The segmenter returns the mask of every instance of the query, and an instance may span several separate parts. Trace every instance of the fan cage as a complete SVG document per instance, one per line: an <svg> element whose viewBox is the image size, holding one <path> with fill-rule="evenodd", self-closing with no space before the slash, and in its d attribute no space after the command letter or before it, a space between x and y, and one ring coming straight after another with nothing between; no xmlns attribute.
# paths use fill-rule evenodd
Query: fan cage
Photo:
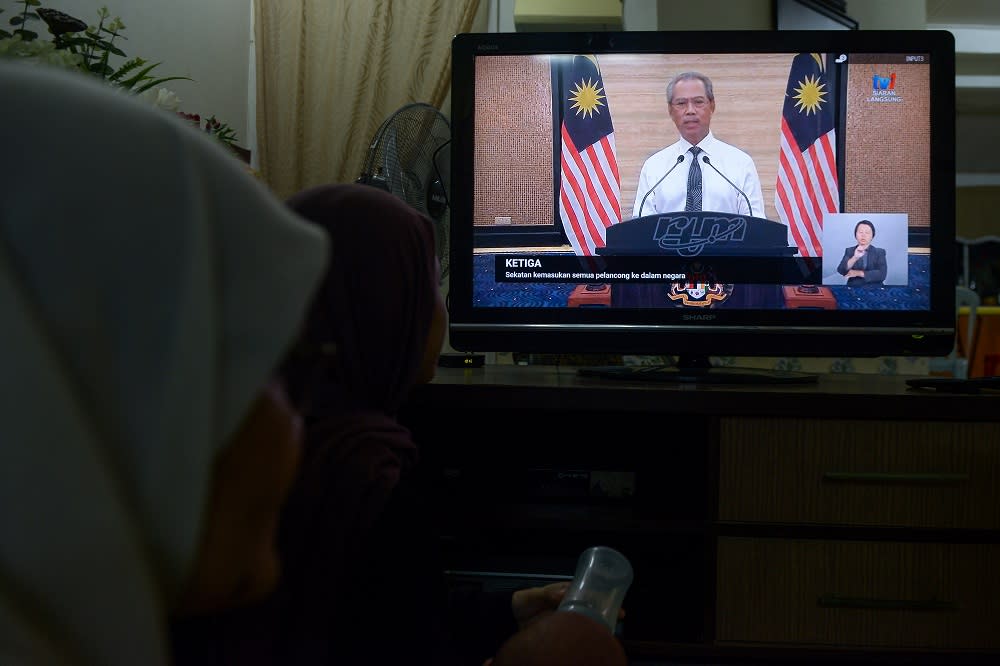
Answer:
<svg viewBox="0 0 1000 666"><path fill-rule="evenodd" d="M450 190L451 127L446 117L434 106L420 101L404 106L392 113L375 132L359 182L383 188L430 218L434 224L437 255L441 264L442 281L447 274L449 256Z"/></svg>

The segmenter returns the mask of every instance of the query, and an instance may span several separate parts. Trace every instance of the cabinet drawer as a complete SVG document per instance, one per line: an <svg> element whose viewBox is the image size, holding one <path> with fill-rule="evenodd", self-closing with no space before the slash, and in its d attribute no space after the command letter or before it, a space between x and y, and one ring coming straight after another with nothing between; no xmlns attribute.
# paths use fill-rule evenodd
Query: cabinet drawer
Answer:
<svg viewBox="0 0 1000 666"><path fill-rule="evenodd" d="M738 538L718 539L716 642L790 643L813 646L833 645L867 647L992 649L1000 647L1000 560L1000 545L939 544L929 543L808 541Z"/></svg>
<svg viewBox="0 0 1000 666"><path fill-rule="evenodd" d="M995 529L1000 528L1000 423L886 422L858 420L751 418L720 418L719 521Z"/></svg>

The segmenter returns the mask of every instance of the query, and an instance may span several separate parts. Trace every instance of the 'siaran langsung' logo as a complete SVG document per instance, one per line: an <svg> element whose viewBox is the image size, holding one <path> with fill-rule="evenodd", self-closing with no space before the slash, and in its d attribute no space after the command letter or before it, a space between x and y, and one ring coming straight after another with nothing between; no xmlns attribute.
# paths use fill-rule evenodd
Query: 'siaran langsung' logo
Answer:
<svg viewBox="0 0 1000 666"><path fill-rule="evenodd" d="M898 81L896 72L890 72L886 74L874 73L872 76L872 94L867 100L868 102L883 103L899 103L903 101L896 88Z"/></svg>

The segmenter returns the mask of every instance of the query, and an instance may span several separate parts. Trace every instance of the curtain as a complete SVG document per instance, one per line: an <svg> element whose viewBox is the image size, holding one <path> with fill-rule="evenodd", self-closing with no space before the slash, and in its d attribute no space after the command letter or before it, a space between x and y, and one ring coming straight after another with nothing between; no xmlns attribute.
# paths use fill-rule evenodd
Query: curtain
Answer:
<svg viewBox="0 0 1000 666"><path fill-rule="evenodd" d="M282 198L303 189L328 182L351 182L360 175L371 140L380 124L395 110L410 102L427 102L448 114L446 106L450 102L451 40L459 32L485 32L487 0L254 0L257 86L256 97L257 143L261 178Z"/></svg>

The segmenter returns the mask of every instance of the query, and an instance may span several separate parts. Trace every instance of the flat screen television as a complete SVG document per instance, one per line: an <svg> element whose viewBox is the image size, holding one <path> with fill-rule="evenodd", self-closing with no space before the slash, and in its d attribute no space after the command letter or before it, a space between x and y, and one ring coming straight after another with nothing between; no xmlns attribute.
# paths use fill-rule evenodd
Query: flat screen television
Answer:
<svg viewBox="0 0 1000 666"><path fill-rule="evenodd" d="M458 34L453 41L449 321L450 345L461 351L670 355L684 368L705 369L709 356L937 356L952 350L955 331L955 61L953 36L947 31L809 31L639 32Z"/></svg>

